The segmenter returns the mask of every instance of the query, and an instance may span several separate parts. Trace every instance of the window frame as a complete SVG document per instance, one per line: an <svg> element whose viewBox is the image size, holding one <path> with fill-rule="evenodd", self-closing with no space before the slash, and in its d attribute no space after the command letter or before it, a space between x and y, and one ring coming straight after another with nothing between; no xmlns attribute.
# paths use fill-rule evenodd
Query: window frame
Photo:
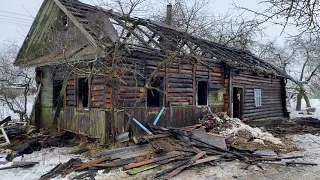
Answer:
<svg viewBox="0 0 320 180"><path fill-rule="evenodd" d="M254 91L254 99L255 107L261 107L262 105L262 96L261 89L259 88L255 88Z"/></svg>

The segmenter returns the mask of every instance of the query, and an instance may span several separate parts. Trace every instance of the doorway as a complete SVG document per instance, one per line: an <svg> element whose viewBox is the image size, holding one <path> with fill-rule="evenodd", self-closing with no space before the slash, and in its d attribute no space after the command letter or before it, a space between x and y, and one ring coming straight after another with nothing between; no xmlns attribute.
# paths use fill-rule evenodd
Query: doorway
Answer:
<svg viewBox="0 0 320 180"><path fill-rule="evenodd" d="M244 88L240 87L233 87L233 98L232 96L233 104L233 116L234 118L238 118L242 120L243 120L244 116Z"/></svg>

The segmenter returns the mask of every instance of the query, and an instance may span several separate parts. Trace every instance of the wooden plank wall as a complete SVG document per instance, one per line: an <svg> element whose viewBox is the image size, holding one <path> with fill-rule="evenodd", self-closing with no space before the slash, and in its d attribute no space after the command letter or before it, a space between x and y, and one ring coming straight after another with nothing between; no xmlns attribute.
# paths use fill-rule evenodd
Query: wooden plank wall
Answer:
<svg viewBox="0 0 320 180"><path fill-rule="evenodd" d="M274 119L279 119L284 117L284 111L282 98L283 94L282 90L283 90L281 82L282 80L278 78L273 78L256 75L257 76L251 75L248 73L244 72L242 73L233 75L233 85L243 86L245 88L244 101L244 120L247 121L251 120ZM262 101L261 102L261 107L255 107L254 100L254 88L260 88L261 90Z"/></svg>
<svg viewBox="0 0 320 180"><path fill-rule="evenodd" d="M200 118L204 117L204 112L201 107L187 106L175 106L171 108L167 107L165 109L157 124L157 125L165 127L180 127L192 125L198 123ZM140 122L145 125L148 123L152 123L161 109L160 107L153 107L151 108L134 108L136 109L125 108L125 111ZM116 114L117 120L114 125L115 131L115 135L123 132L125 127L128 122L129 118L123 111L117 111ZM133 124L134 133L139 132L144 132L135 124Z"/></svg>
<svg viewBox="0 0 320 180"><path fill-rule="evenodd" d="M59 125L60 129L68 130L73 132L87 135L91 137L98 138L99 138L103 143L106 137L106 114L105 110L101 109L95 109L93 108L89 110L78 110L77 108L69 107L64 107L63 110L60 115L59 121Z"/></svg>

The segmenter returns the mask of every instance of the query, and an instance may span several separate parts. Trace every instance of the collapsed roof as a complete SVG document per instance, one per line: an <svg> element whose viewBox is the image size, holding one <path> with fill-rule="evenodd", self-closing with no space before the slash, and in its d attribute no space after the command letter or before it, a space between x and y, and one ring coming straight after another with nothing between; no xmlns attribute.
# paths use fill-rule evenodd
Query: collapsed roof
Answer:
<svg viewBox="0 0 320 180"><path fill-rule="evenodd" d="M232 48L197 37L191 35L178 29L161 22L157 22L152 20L135 17L130 17L124 14L83 3L77 0L47 0L54 2L83 33L93 47L111 48L119 41L126 46L127 49L135 49L152 50L161 52L174 51L178 51L184 54L188 54L193 56L203 58L210 66L210 62L223 62L231 67L238 69L252 70L260 73L284 77L292 79L287 74L276 67L262 60L247 50L241 50ZM24 46L28 41L35 28L40 22L35 20L29 33L23 45ZM104 24L101 26L96 26L99 24Z"/></svg>

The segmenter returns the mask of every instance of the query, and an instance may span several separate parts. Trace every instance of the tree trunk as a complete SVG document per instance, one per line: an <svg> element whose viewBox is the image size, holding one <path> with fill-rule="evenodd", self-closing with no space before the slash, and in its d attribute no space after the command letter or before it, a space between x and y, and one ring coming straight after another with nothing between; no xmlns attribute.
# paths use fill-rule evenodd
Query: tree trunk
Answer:
<svg viewBox="0 0 320 180"><path fill-rule="evenodd" d="M305 92L303 92L303 96L306 103L307 108L308 107L311 107L311 105L308 97Z"/></svg>
<svg viewBox="0 0 320 180"><path fill-rule="evenodd" d="M20 118L20 122L23 122L24 120L24 113L22 112L19 113Z"/></svg>
<svg viewBox="0 0 320 180"><path fill-rule="evenodd" d="M308 97L306 93L305 92L304 88L302 87L299 88L299 93L297 97L297 99L296 110L299 111L301 110L302 98L304 98L307 107L311 107L311 105Z"/></svg>
<svg viewBox="0 0 320 180"><path fill-rule="evenodd" d="M296 110L299 111L301 110L301 103L303 95L302 94L301 89L299 89L299 93L297 97L297 99Z"/></svg>

